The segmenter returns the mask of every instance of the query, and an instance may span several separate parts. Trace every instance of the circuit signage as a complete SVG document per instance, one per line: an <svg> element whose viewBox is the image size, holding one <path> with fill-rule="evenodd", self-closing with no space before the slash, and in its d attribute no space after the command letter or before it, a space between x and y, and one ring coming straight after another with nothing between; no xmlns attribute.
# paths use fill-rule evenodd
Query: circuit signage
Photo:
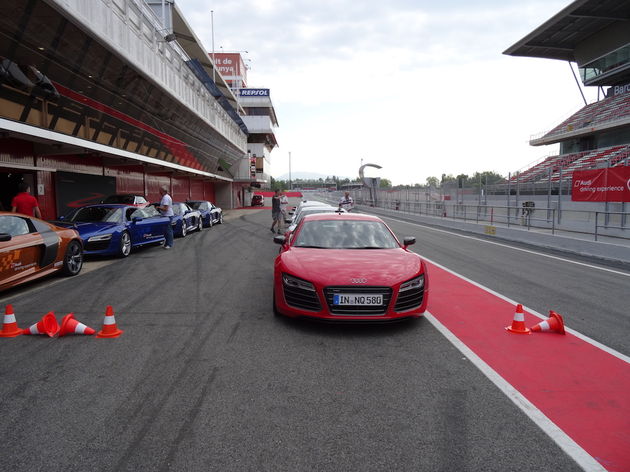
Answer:
<svg viewBox="0 0 630 472"><path fill-rule="evenodd" d="M620 166L616 167L579 171L574 171L572 179L572 201L609 202L630 202L630 166Z"/></svg>
<svg viewBox="0 0 630 472"><path fill-rule="evenodd" d="M270 89L259 89L247 88L245 89L241 89L239 90L240 96L260 96L269 97L269 95Z"/></svg>

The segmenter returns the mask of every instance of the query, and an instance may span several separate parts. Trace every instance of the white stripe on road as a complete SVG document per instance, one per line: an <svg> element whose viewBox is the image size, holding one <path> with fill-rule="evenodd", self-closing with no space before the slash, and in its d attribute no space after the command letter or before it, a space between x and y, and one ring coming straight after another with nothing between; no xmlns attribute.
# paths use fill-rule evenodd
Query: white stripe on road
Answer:
<svg viewBox="0 0 630 472"><path fill-rule="evenodd" d="M427 310L423 316L442 334L495 385L542 430L566 453L584 470L590 472L607 472L600 464L547 417L534 405L471 350L432 315Z"/></svg>

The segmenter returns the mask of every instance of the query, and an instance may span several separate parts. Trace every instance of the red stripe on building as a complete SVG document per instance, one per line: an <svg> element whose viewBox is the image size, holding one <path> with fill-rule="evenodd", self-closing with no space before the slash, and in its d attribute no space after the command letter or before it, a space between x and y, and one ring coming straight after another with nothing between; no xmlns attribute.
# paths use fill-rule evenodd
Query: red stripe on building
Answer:
<svg viewBox="0 0 630 472"><path fill-rule="evenodd" d="M431 291L428 310L441 323L496 372L509 383L605 468L611 471L630 471L630 364L621 359L571 334L537 333L526 335L508 333L504 328L512 323L515 309L514 305L433 264L429 264ZM525 326L530 327L541 321L538 317L525 312ZM597 315L593 313L593 323L597 323Z"/></svg>

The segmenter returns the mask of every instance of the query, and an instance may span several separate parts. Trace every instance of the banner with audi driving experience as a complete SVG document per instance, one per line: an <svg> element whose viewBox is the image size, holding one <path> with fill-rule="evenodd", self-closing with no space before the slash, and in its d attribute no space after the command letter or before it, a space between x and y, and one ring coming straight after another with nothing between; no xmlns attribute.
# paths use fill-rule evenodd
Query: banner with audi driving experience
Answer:
<svg viewBox="0 0 630 472"><path fill-rule="evenodd" d="M572 201L607 202L630 202L630 166L619 166L617 167L605 168L590 170L574 171L572 179Z"/></svg>

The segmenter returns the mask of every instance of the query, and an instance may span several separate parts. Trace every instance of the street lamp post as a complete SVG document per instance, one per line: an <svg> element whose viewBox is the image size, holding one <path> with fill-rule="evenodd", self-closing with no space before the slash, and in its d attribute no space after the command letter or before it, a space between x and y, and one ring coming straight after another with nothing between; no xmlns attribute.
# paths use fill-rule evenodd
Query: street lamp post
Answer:
<svg viewBox="0 0 630 472"><path fill-rule="evenodd" d="M288 153L289 157L289 190L292 190L292 185L291 168L291 152Z"/></svg>

